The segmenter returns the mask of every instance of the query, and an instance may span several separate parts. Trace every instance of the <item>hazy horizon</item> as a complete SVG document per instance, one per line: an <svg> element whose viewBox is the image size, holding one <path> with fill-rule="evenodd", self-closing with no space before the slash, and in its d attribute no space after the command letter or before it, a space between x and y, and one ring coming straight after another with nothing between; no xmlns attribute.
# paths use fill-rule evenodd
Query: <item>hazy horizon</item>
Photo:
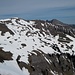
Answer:
<svg viewBox="0 0 75 75"><path fill-rule="evenodd" d="M25 19L29 19L30 20L35 19L48 20L57 19L65 23L71 24L75 24L75 0L67 0L69 1L65 0L43 0L45 1L41 0L37 0L39 1L35 0L30 1L28 0L1 0L0 3L0 19L4 19L8 18L17 17Z"/></svg>

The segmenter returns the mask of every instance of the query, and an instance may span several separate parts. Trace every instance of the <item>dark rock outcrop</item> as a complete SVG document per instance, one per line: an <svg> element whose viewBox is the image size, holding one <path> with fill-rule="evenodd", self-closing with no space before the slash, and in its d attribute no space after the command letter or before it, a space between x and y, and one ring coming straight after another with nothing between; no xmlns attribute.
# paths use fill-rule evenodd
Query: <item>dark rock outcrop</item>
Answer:
<svg viewBox="0 0 75 75"><path fill-rule="evenodd" d="M0 62L4 62L4 60L13 60L12 57L13 54L10 52L6 52L1 49L3 48L0 48Z"/></svg>
<svg viewBox="0 0 75 75"><path fill-rule="evenodd" d="M4 33L8 32L13 35L15 34L4 24L0 23L0 27L1 35L4 35Z"/></svg>

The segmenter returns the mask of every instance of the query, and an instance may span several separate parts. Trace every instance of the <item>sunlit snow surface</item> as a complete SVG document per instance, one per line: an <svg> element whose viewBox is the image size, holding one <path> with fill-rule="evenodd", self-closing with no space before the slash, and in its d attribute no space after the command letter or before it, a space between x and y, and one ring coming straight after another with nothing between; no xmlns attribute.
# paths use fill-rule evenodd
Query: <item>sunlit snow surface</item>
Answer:
<svg viewBox="0 0 75 75"><path fill-rule="evenodd" d="M1 30L0 33L0 47L3 47L3 50L6 51L11 51L9 52L13 53L13 57L11 57L15 60L9 61L5 61L4 63L0 63L0 74L3 75L29 75L29 73L27 69L23 68L23 70L21 71L16 61L18 55L22 56L21 57L20 61L22 61L26 63L28 63L28 53L32 51L33 50L37 50L39 49L46 53L52 53L50 54L55 53L60 53L58 52L53 49L52 49L51 45L54 44L58 44L59 49L60 47L61 52L66 53L66 51L64 51L66 48L65 44L63 43L62 43L64 46L64 48L62 48L58 41L59 35L58 35L54 37L50 34L51 35L46 35L44 32L45 36L44 36L40 34L42 36L40 37L38 36L39 31L40 30L35 28L32 26L36 24L35 23L34 21L30 21L28 22L24 20L22 20L20 19L17 24L16 19L15 17L14 19L10 20L13 22L5 25L8 27L13 33L14 31L14 35L12 35L8 32L5 33L4 36L1 36ZM73 44L74 45L73 48L74 51L75 47L75 38L72 37L68 35L66 35L67 37L72 38L73 41L68 44L71 45ZM31 33L33 33L37 31L38 33L36 34L28 34L28 36L26 36L26 34L29 30ZM40 39L43 41L48 42L46 43L51 43L47 46L46 47L45 43L40 41ZM69 51L67 51L68 53L72 54L72 50L69 49ZM23 48L21 44L23 44L22 43L27 45L24 47ZM7 19L5 20L0 20L3 21L7 21L11 19ZM48 62L50 63L50 61L49 61L45 58L47 61ZM42 24L43 26L45 25L43 24ZM51 40L46 40L49 39ZM52 70L51 72L53 73ZM45 47L42 47L43 46Z"/></svg>

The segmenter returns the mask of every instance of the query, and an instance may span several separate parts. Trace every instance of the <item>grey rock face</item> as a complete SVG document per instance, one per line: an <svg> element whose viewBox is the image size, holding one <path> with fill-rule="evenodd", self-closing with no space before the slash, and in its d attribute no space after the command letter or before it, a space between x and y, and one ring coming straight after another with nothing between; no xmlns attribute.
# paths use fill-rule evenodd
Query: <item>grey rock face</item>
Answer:
<svg viewBox="0 0 75 75"><path fill-rule="evenodd" d="M27 64L23 62L18 61L20 60L17 61L19 65L20 68L24 68L23 67L27 68L30 73L30 75L58 75L56 74L61 75L74 75L75 71L74 70L74 65L75 65L73 61L74 61L73 56L70 56L70 55L66 53L56 54L46 54L41 51L34 51L36 50L32 51L36 53L36 56L33 52L33 54L31 53L28 58L29 62L28 64Z"/></svg>

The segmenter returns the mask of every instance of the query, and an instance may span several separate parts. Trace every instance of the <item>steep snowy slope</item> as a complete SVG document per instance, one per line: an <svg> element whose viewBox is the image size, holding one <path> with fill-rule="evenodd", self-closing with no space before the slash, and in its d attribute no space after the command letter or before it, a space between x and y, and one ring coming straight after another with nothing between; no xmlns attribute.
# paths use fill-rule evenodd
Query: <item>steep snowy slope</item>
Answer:
<svg viewBox="0 0 75 75"><path fill-rule="evenodd" d="M12 18L10 19L0 20L0 74L3 75L73 75L74 73L74 61L73 56L74 58L75 52L75 29L74 29L70 26L63 25L59 24L55 25L50 23L46 21L38 20L24 20L20 18ZM66 71L60 70L59 72L60 66L64 64L63 63L67 65L70 69L70 73L68 74L66 70L67 70L66 67L64 67L62 68ZM54 58L56 61L57 62L53 64L55 64L59 63L57 66L56 64L56 68L59 67L59 69L57 70L52 67L55 65L51 64L49 64L54 62ZM59 62L59 59L61 63L64 59L64 62L60 64ZM71 61L72 59L73 59L73 61ZM70 59L69 58L70 56ZM51 67L48 67L49 66Z"/></svg>

